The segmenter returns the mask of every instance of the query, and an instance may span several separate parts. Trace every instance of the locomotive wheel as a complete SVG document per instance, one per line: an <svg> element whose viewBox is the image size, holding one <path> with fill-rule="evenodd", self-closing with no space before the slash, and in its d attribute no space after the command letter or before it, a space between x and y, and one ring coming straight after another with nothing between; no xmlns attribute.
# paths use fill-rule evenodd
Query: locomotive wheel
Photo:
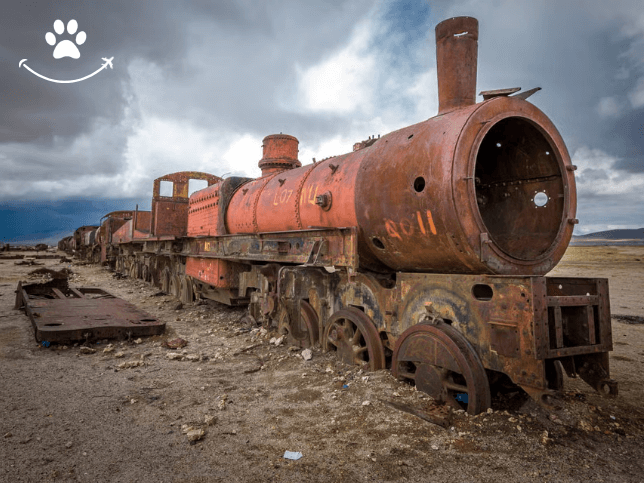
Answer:
<svg viewBox="0 0 644 483"><path fill-rule="evenodd" d="M149 282L150 280L150 271L148 266L147 265L143 265L141 269L141 277L145 282Z"/></svg>
<svg viewBox="0 0 644 483"><path fill-rule="evenodd" d="M548 384L548 388L557 391L563 390L564 384L564 379L563 368L562 363L558 360L545 360L545 367L546 379Z"/></svg>
<svg viewBox="0 0 644 483"><path fill-rule="evenodd" d="M194 295L191 277L183 276L180 282L180 295L179 297L181 302L185 305L194 301Z"/></svg>
<svg viewBox="0 0 644 483"><path fill-rule="evenodd" d="M289 343L304 348L312 347L318 341L319 335L319 322L315 310L307 301L301 300L300 320L304 322L304 326L296 327L292 327L286 309L282 308L280 312L278 323L278 332L282 335L286 335Z"/></svg>
<svg viewBox="0 0 644 483"><path fill-rule="evenodd" d="M130 265L129 272L128 272L130 278L135 279L137 278L137 266L136 262L131 262Z"/></svg>
<svg viewBox="0 0 644 483"><path fill-rule="evenodd" d="M344 362L348 364L368 365L369 369L373 371L385 368L385 360L384 349L377 330L370 318L363 312L353 307L337 311L329 319L324 333L323 346L325 350L336 351L339 358Z"/></svg>
<svg viewBox="0 0 644 483"><path fill-rule="evenodd" d="M444 402L456 409L463 409L473 415L486 410L491 404L490 388L486 372L475 350L462 334L447 324L440 322L436 325L419 324L407 329L400 337L396 343L393 355L392 374L399 379L407 379L415 382L416 387L439 401Z"/></svg>
<svg viewBox="0 0 644 483"><path fill-rule="evenodd" d="M180 296L181 288L181 281L179 275L175 275L170 277L170 282L169 293L177 298L181 297Z"/></svg>
<svg viewBox="0 0 644 483"><path fill-rule="evenodd" d="M157 270L152 268L150 268L150 281L152 285L156 287L161 288L162 282L162 275L164 275Z"/></svg>
<svg viewBox="0 0 644 483"><path fill-rule="evenodd" d="M164 269L161 275L161 289L164 293L169 294L170 294L171 279L172 277L168 269Z"/></svg>

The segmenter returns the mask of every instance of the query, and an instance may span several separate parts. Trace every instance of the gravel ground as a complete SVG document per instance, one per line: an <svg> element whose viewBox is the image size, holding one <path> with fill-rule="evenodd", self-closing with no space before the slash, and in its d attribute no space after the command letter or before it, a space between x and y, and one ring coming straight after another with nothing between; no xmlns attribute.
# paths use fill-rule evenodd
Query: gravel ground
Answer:
<svg viewBox="0 0 644 483"><path fill-rule="evenodd" d="M57 269L69 266L74 273L69 285L80 287L97 286L127 300L166 322L166 334L139 340L92 343L93 353L77 345L43 347L36 344L28 317L13 308L16 284L37 267L16 265L15 260L0 260L0 482L80 481L95 482L344 481L520 482L529 481L575 482L580 481L644 481L643 396L644 325L613 322L615 349L611 356L612 375L621 385L618 399L601 398L579 380L568 380L558 410L546 411L519 393L495 397L491 411L473 418L461 412L449 412L412 387L393 379L387 370L370 373L339 363L331 355L314 348L310 361L303 358L302 350L269 342L276 334L243 325L244 310L217 305L192 305L175 310L176 300L137 280L117 279L100 267L43 260L44 266ZM637 317L644 315L644 247L570 247L555 275L610 277L612 312ZM401 406L448 422L446 429L401 410ZM188 345L175 351L164 347L163 341L184 338ZM285 450L303 453L297 461L284 459Z"/></svg>

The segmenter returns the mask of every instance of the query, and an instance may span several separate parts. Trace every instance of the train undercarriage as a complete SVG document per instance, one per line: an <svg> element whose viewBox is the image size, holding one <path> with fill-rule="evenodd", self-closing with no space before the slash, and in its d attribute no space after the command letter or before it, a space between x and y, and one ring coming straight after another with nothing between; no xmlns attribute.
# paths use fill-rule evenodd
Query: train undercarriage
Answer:
<svg viewBox="0 0 644 483"><path fill-rule="evenodd" d="M580 378L602 394L613 396L618 392L617 383L610 379L608 352L612 350L608 285L606 279L517 276L412 273L402 272L382 274L359 270L355 228L246 235L232 235L122 244L110 260L117 272L149 282L187 304L196 299L208 299L231 305L248 305L248 316L264 326L275 328L293 344L304 348L314 346L336 353L341 361L371 370L390 369L395 377L409 381L436 399L475 415L491 406L491 388L500 380L513 382L540 404L548 406L563 386L563 374Z"/></svg>

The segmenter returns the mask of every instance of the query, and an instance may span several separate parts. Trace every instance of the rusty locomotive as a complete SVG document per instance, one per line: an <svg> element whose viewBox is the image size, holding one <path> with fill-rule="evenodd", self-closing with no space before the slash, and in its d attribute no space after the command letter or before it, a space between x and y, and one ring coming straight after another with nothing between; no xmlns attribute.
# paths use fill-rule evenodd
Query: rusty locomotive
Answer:
<svg viewBox="0 0 644 483"><path fill-rule="evenodd" d="M373 370L390 368L396 377L408 380L435 398L475 415L491 405L491 386L507 379L544 405L563 385L563 372L580 377L603 394L617 395L617 383L610 379L608 354L612 349L608 285L606 279L545 277L567 249L576 219L575 169L559 132L546 115L525 99L537 90L504 89L483 92L483 102L475 103L478 37L478 21L467 16L445 20L436 27L439 114L425 121L355 145L352 153L301 166L297 138L281 134L264 137L260 178L221 177L195 172L175 173L155 180L151 211L125 211L106 214L100 227L82 227L73 237L86 258L112 264L117 271L149 281L189 303L197 297L232 305L248 304L250 318L275 327L294 344L304 347L319 345L347 363L364 365ZM188 196L189 179L207 180L208 187ZM162 181L173 183L172 196L161 196L159 186Z"/></svg>

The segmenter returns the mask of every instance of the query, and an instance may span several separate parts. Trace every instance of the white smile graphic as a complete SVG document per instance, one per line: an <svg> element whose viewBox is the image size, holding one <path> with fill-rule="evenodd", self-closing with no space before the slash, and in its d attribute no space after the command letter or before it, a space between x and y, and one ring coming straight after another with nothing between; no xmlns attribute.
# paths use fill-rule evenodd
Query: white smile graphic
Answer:
<svg viewBox="0 0 644 483"><path fill-rule="evenodd" d="M58 59L65 57L69 57L73 59L78 59L81 55L77 46L84 44L87 39L87 35L85 31L78 32L78 22L74 19L69 20L66 30L67 34L73 36L73 41L67 39L61 40L59 37L65 34L65 23L58 18L53 24L55 34L51 32L47 32L45 36L45 41L51 46L55 46L53 53L53 58ZM67 80L62 80L52 79L34 71L25 63L28 59L22 59L19 64L19 68L24 65L25 69L29 71L38 77L51 82L65 84L74 83L82 81L92 77L107 67L113 68L112 61L114 57L102 58L104 62L99 69L88 75L79 79Z"/></svg>
<svg viewBox="0 0 644 483"><path fill-rule="evenodd" d="M62 80L52 79L42 75L38 73L33 70L25 63L28 59L22 59L19 64L19 68L23 66L29 71L35 75L41 78L51 82L60 83L73 83L82 81L87 79L95 75L104 69L105 69L109 66L111 70L113 68L112 61L114 57L108 58L101 58L104 62L101 67L94 72L84 77L78 79L70 80Z"/></svg>

